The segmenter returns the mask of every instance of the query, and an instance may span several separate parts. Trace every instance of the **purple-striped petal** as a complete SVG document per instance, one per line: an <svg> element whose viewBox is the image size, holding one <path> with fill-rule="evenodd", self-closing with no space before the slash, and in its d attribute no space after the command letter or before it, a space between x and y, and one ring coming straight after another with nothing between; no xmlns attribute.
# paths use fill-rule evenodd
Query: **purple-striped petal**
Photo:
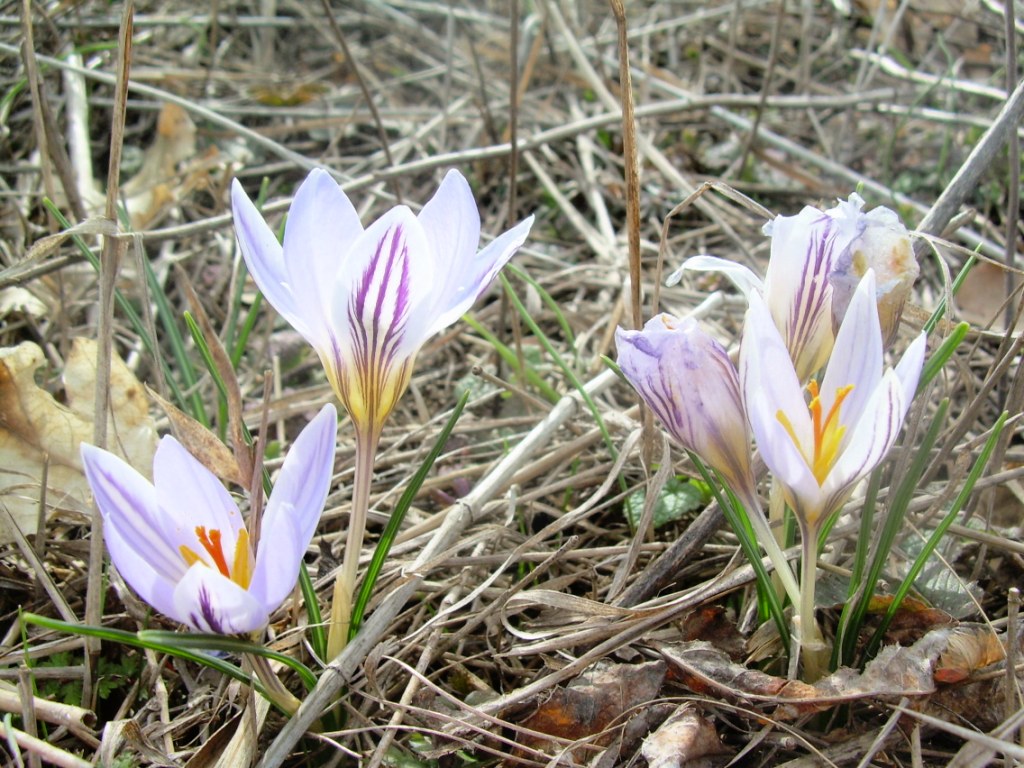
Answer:
<svg viewBox="0 0 1024 768"><path fill-rule="evenodd" d="M894 372L888 369L866 404L860 419L849 423L845 444L821 490L823 495L837 497L861 480L883 459L897 439L909 402L904 402L901 385Z"/></svg>
<svg viewBox="0 0 1024 768"><path fill-rule="evenodd" d="M750 444L737 373L724 347L701 330L694 319L678 319L666 314L650 319L642 331L616 330L618 363L623 373L677 441L686 448L693 451L722 475L735 491L752 489L753 478L750 466Z"/></svg>
<svg viewBox="0 0 1024 768"><path fill-rule="evenodd" d="M772 315L785 340L800 380L805 381L825 363L832 348L831 289L828 280L836 250L845 247L853 235L840 226L826 213L807 207L796 217L777 217L764 228L772 236L771 253L765 279L765 297Z"/></svg>
<svg viewBox="0 0 1024 768"><path fill-rule="evenodd" d="M200 632L212 632L220 634L248 633L264 628L269 620L269 611L248 591L213 569L197 564L191 567L175 588L173 593L174 611L168 615Z"/></svg>
<svg viewBox="0 0 1024 768"><path fill-rule="evenodd" d="M256 598L271 611L281 604L294 588L298 575L299 565L314 533L327 497L333 470L337 424L337 414L333 405L327 404L303 430L290 448L265 510L261 527L261 543L257 551L255 568L249 590Z"/></svg>
<svg viewBox="0 0 1024 768"><path fill-rule="evenodd" d="M180 579L186 569L174 543L167 540L163 533L166 523L156 490L150 482L117 456L94 446L82 443L81 449L84 471L106 526L116 527L121 540L149 565L161 579L172 581ZM115 563L121 571L121 564L115 558Z"/></svg>
<svg viewBox="0 0 1024 768"><path fill-rule="evenodd" d="M416 298L431 294L437 277L434 265L421 257L429 248L420 224L407 208L399 206L386 213L363 233L352 248L349 263L354 270L349 280L338 284L342 292L334 300L335 325L339 330L336 340L337 391L354 421L363 429L379 430L408 384L413 356L427 336L428 328L409 324Z"/></svg>

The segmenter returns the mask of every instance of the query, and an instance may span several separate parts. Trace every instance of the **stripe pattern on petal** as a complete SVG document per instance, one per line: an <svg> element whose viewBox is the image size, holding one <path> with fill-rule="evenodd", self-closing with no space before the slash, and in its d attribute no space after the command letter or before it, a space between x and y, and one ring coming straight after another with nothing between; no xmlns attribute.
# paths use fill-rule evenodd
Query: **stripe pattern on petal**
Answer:
<svg viewBox="0 0 1024 768"><path fill-rule="evenodd" d="M348 307L351 345L347 358L341 350L336 350L336 356L340 363L340 393L353 418L358 424L373 430L379 429L408 384L412 361L402 348L410 312L410 256L403 226L395 223L380 239L371 258L359 280L355 283Z"/></svg>
<svg viewBox="0 0 1024 768"><path fill-rule="evenodd" d="M805 267L801 273L784 321L784 334L790 354L802 378L809 375L824 363L828 350L815 349L821 345L821 333L831 333L831 291L828 280L832 267L834 242L837 236L837 229L829 224L829 218L824 216L811 230ZM790 275L783 279L793 279Z"/></svg>

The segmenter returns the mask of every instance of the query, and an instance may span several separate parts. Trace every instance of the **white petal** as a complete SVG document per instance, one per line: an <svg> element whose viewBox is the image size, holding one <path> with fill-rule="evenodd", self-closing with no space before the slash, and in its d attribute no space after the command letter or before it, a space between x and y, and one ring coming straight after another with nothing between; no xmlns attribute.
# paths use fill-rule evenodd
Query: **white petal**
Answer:
<svg viewBox="0 0 1024 768"><path fill-rule="evenodd" d="M773 412L768 394L763 390L755 390L747 395L747 405L751 426L762 459L782 485L790 505L797 514L813 520L820 514L823 501L823 493L805 456L793 441L789 433L777 418L777 410Z"/></svg>
<svg viewBox="0 0 1024 768"><path fill-rule="evenodd" d="M442 272L442 294L447 295L453 291L447 289L462 278L463 273L471 271L480 238L480 219L477 206L468 183L461 173L453 169L447 173L434 196L426 203L417 218L431 247L432 258L439 269L451 269L452 273Z"/></svg>
<svg viewBox="0 0 1024 768"><path fill-rule="evenodd" d="M496 238L478 253L471 262L461 267L454 264L442 267L442 274L448 275L443 299L430 309L430 316L421 320L429 325L431 335L447 327L468 311L473 304L522 245L530 232L534 219L532 215Z"/></svg>
<svg viewBox="0 0 1024 768"><path fill-rule="evenodd" d="M789 420L801 447L813 444L813 429L803 390L784 342L769 313L765 304L759 296L753 295L746 314L741 345L740 362L740 377L750 417L751 395L762 391L766 396L759 400L767 410L765 417L776 422L780 410Z"/></svg>
<svg viewBox="0 0 1024 768"><path fill-rule="evenodd" d="M330 336L330 306L339 274L358 267L351 262L349 251L363 231L357 212L348 197L330 175L322 169L314 169L299 188L291 205L285 229L283 250L289 285L296 304L313 333L321 340L313 344L319 348Z"/></svg>
<svg viewBox="0 0 1024 768"><path fill-rule="evenodd" d="M786 347L764 303L759 296L752 296L744 324L740 361L740 372L748 418L758 448L764 461L786 489L790 503L799 514L814 515L820 504L821 492L807 457L814 453L813 427L801 385ZM790 421L792 435L779 419L780 411Z"/></svg>
<svg viewBox="0 0 1024 768"><path fill-rule="evenodd" d="M144 543L141 547L137 537L121 533L121 518L105 518L103 533L111 560L125 581L143 601L150 605L160 613L178 621L182 620L176 613L173 596L177 583L187 570L184 560L179 554L175 559L176 571L171 577L161 571L166 570L166 566L158 570L154 564L153 553Z"/></svg>
<svg viewBox="0 0 1024 768"><path fill-rule="evenodd" d="M164 515L164 538L175 547L185 544L202 556L195 532L200 525L210 531L215 529L221 531L225 549L229 554L233 549L238 532L245 524L235 502L218 479L171 436L165 436L160 441L154 459L154 483L161 506L170 514Z"/></svg>
<svg viewBox="0 0 1024 768"><path fill-rule="evenodd" d="M747 267L732 261L710 256L702 255L689 258L667 279L666 284L672 285L678 282L685 271L708 271L719 272L729 279L747 298L755 292L763 296L764 286L763 281Z"/></svg>
<svg viewBox="0 0 1024 768"><path fill-rule="evenodd" d="M883 343L875 299L875 282L873 270L869 270L856 289L838 333L820 390L823 412L828 413L832 407L837 389L852 384L853 388L841 405L840 420L844 425L859 421L866 405L881 380L883 368Z"/></svg>
<svg viewBox="0 0 1024 768"><path fill-rule="evenodd" d="M337 423L337 415L333 405L327 404L304 429L290 449L265 510L250 590L258 601L272 610L279 606L293 589L299 572L299 565L319 521L329 489L333 469Z"/></svg>
<svg viewBox="0 0 1024 768"><path fill-rule="evenodd" d="M902 358L895 368L895 372L902 384L904 401L908 404L912 401L916 393L923 367L927 346L926 334L922 332L911 344L905 352Z"/></svg>
<svg viewBox="0 0 1024 768"><path fill-rule="evenodd" d="M221 634L246 633L261 629L267 624L270 611L249 592L217 571L197 563L190 568L173 593L174 611L172 617L200 632L213 632Z"/></svg>
<svg viewBox="0 0 1024 768"><path fill-rule="evenodd" d="M321 342L322 330L316 322L310 325L307 309L296 302L291 290L282 247L236 178L232 183L232 210L236 235L243 257L251 275L262 293L274 308L301 334L314 346Z"/></svg>

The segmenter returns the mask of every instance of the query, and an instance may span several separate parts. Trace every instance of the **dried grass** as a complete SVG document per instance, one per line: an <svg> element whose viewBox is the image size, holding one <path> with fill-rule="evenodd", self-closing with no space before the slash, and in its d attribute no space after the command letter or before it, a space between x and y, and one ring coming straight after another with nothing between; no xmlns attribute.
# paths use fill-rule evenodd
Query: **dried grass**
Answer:
<svg viewBox="0 0 1024 768"><path fill-rule="evenodd" d="M74 336L98 334L130 361L140 379L160 388L158 365L116 309L108 327L99 297L109 295L70 241L33 253L33 244L61 229L40 203L48 195L76 222L99 213L80 176L87 160L98 171L123 149L129 161L152 139L160 106L177 103L196 123L198 152L150 205L135 243L122 239L116 285L141 308L152 306L135 254L150 261L173 308L187 308L175 264L198 291L215 328L225 328L238 264L228 215L227 180L236 175L251 192L266 178L268 210L275 222L307 168L330 167L368 219L395 203L425 201L444 168L457 167L470 176L488 234L536 212L533 234L516 261L556 300L576 339L571 351L552 312L518 279L511 284L595 396L621 455L612 457L571 386L494 290L472 310L477 321L509 344L564 398L552 405L497 363L493 348L462 323L429 343L381 444L369 524L372 538L439 430L460 386L475 394L418 502L383 574L368 622L296 719L252 726L263 768L360 757L375 767L427 740L417 759L450 766L477 758L538 765L602 758L594 764L643 764L636 746L550 753L514 744L524 715L554 688L603 659L629 661L650 657L654 643L677 638L679 621L698 605L749 605L750 578L727 531L681 524L634 537L623 516L619 474L631 490L644 486L633 395L603 364L616 325L630 323L625 190L615 18L603 3L521 3L514 37L506 3L400 1L335 4L333 28L317 3L214 4L215 15L167 1L137 4L124 133L112 136L120 7L103 3L29 4L0 9L0 165L0 287L22 286L46 304L44 313L8 311L1 331L3 347L34 339L47 353L51 386ZM781 214L848 195L860 183L868 203L896 206L910 225L952 241L922 247L923 274L900 343L919 328L972 248L998 266L1019 251L1017 145L1022 97L999 3L988 0L928 13L914 4L846 3L676 2L627 4L640 174L638 212L645 302L682 314L696 308L725 343L734 343L742 309L727 286L712 280L659 289L663 272L695 252L731 257L762 270L767 251L760 215L717 187L672 211L711 178ZM27 761L70 765L134 754L142 764L206 765L250 699L210 670L113 646L83 656L83 640L20 629L18 609L55 614L43 585L54 585L77 617L102 598L102 623L127 630L163 625L117 583L100 585L98 554L81 513L49 497L53 511L33 554L10 543L0 553L4 624L0 676L22 682L20 697L0 687L0 709L35 714L2 728ZM989 702L999 728L982 741L918 714L886 705L850 709L843 733L812 722L773 725L769 708L666 688L663 696L696 699L746 765L843 765L979 765L1001 749L1012 755L1021 711L1017 687L1007 702ZM925 528L965 452L975 450L1000 411L1021 412L1020 336L999 331L1019 306L1016 269L994 269L981 286L981 301L959 309L978 326L911 420L911 434L942 395L954 403L912 522ZM959 578L980 585L980 616L995 625L1007 624L1007 593L1022 577L1020 449L1013 423L971 505L972 522L956 526L944 553ZM314 356L272 311L263 311L238 372L251 428L260 425L264 369L275 373L268 409L271 437L285 444L330 393ZM308 563L325 591L343 539L353 462L352 429L342 423L334 487ZM339 695L347 729L297 739ZM839 525L829 560L839 566L857 525ZM310 659L295 633L284 632L274 644ZM74 695L78 685L87 711L40 699ZM196 385L207 403L216 398L206 375ZM971 154L986 130L995 148ZM116 664L131 657L131 673L119 679ZM970 206L970 220L949 220Z"/></svg>

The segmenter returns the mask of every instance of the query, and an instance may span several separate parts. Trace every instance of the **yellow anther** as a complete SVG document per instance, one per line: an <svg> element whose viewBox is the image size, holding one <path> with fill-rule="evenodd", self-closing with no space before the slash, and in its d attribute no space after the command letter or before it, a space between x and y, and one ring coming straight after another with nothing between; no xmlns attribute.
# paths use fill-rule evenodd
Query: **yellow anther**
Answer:
<svg viewBox="0 0 1024 768"><path fill-rule="evenodd" d="M811 399L807 406L812 420L813 446L809 453L800 442L789 418L780 410L775 414L811 469L819 485L823 484L837 458L840 446L847 427L839 421L841 405L854 388L852 384L838 388L833 402L827 414L823 410L817 382L812 381L806 386Z"/></svg>

